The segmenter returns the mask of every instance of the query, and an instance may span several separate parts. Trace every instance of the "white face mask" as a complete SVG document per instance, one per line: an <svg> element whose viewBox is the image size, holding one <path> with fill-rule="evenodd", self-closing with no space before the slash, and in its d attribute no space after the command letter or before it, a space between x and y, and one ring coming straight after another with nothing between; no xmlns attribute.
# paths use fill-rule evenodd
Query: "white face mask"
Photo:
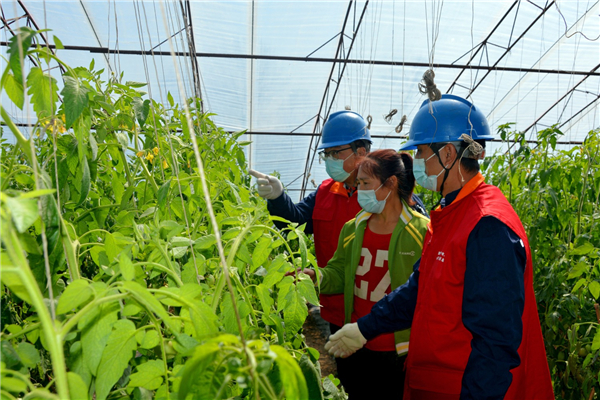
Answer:
<svg viewBox="0 0 600 400"><path fill-rule="evenodd" d="M342 160L340 159L335 159L331 157L326 157L325 162L326 170L329 176L334 180L338 182L344 182L349 177L352 172L346 172L343 167L345 161L355 154L351 153L347 158Z"/></svg>
<svg viewBox="0 0 600 400"><path fill-rule="evenodd" d="M377 200L375 193L384 185L382 184L375 190L357 190L357 199L360 206L366 211L374 214L378 214L382 212L385 206L386 202L392 192L390 191L384 200Z"/></svg>
<svg viewBox="0 0 600 400"><path fill-rule="evenodd" d="M437 191L437 178L444 172L444 168L438 175L427 175L426 170L426 161L427 161L436 155L436 152L427 159L418 158L414 158L413 163L413 174L417 183L426 189L433 191Z"/></svg>

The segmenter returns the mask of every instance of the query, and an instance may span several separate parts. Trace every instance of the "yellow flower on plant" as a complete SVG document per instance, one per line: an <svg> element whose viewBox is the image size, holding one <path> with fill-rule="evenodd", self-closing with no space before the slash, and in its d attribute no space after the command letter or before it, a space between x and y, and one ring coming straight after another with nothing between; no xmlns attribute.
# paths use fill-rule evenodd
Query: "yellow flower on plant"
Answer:
<svg viewBox="0 0 600 400"><path fill-rule="evenodd" d="M136 153L136 156L141 157L142 157L146 154L145 153L144 151L140 151Z"/></svg>
<svg viewBox="0 0 600 400"><path fill-rule="evenodd" d="M158 147L154 147L153 149L154 155L158 155L159 153L159 151Z"/></svg>
<svg viewBox="0 0 600 400"><path fill-rule="evenodd" d="M65 114L61 114L61 116L60 116L64 124L65 122L66 124L66 119Z"/></svg>
<svg viewBox="0 0 600 400"><path fill-rule="evenodd" d="M169 166L167 162L165 161L167 160L163 160L163 161L162 165L163 169L167 169Z"/></svg>
<svg viewBox="0 0 600 400"><path fill-rule="evenodd" d="M145 158L149 161L152 162L153 162L154 156L152 153L148 153Z"/></svg>

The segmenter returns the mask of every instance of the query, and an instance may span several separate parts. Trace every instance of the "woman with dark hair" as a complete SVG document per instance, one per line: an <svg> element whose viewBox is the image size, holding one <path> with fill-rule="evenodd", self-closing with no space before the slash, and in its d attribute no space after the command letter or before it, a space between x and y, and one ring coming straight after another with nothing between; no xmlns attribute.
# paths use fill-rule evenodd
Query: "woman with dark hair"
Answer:
<svg viewBox="0 0 600 400"><path fill-rule="evenodd" d="M413 266L420 257L429 219L410 208L415 181L412 171L412 157L407 154L388 149L375 151L365 156L358 165L357 183L358 201L362 209L355 218L345 224L339 237L337 250L325 269L321 269L320 284L321 293L329 294L344 293L345 324L354 322L371 311L371 307L392 290L406 282L413 271ZM344 360L338 359L338 376L350 399L401 398L404 384L403 365L408 351L410 329L382 335L367 342L364 348ZM306 269L303 271L316 281L315 270ZM362 336L356 340L364 340Z"/></svg>

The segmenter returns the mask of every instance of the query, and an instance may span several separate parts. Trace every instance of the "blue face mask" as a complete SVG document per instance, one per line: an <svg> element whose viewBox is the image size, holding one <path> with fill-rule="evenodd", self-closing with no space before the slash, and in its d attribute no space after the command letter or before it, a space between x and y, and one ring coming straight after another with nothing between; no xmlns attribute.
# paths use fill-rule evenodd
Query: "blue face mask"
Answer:
<svg viewBox="0 0 600 400"><path fill-rule="evenodd" d="M338 182L344 182L351 174L351 172L346 172L343 167L345 161L349 158L355 154L351 153L346 159L340 160L342 159L337 159L330 157L326 157L325 160L326 171L329 176L334 180Z"/></svg>
<svg viewBox="0 0 600 400"><path fill-rule="evenodd" d="M426 170L426 162L437 154L433 153L428 159L414 158L413 163L413 172L416 182L421 186L426 189L433 191L437 191L437 179L444 171L443 169L439 174L435 175L427 175Z"/></svg>
<svg viewBox="0 0 600 400"><path fill-rule="evenodd" d="M375 193L383 186L383 184L375 190L357 190L357 198L358 202L362 209L368 212L375 214L380 214L383 210L385 206L387 199L391 193L391 190L388 194L385 199L381 200L377 200Z"/></svg>

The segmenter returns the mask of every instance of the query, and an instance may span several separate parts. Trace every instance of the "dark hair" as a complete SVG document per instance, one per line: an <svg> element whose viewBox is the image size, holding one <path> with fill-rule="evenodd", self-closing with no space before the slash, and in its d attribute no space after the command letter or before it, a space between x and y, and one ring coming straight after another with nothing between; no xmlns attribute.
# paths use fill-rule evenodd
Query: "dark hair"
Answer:
<svg viewBox="0 0 600 400"><path fill-rule="evenodd" d="M356 152L357 149L362 147L365 148L366 152L368 153L370 152L371 144L372 143L367 140L363 139L360 139L350 143L350 147L351 146L353 151Z"/></svg>
<svg viewBox="0 0 600 400"><path fill-rule="evenodd" d="M465 171L470 173L475 172L475 173L480 171L480 165L477 159L475 159L468 157L461 157L462 153L467 149L468 144L461 140L457 153L460 160L461 168ZM433 143L429 145L432 150L436 153L447 144L453 142L442 142L440 143ZM476 140L475 142L479 143L485 150L486 141L484 140Z"/></svg>
<svg viewBox="0 0 600 400"><path fill-rule="evenodd" d="M383 149L374 151L368 154L358 163L357 168L362 168L364 172L379 179L385 185L386 181L392 176L396 176L398 184L398 194L401 199L411 206L415 204L412 196L415 185L415 179L412 171L413 161L411 156L407 153L399 153L391 149Z"/></svg>

